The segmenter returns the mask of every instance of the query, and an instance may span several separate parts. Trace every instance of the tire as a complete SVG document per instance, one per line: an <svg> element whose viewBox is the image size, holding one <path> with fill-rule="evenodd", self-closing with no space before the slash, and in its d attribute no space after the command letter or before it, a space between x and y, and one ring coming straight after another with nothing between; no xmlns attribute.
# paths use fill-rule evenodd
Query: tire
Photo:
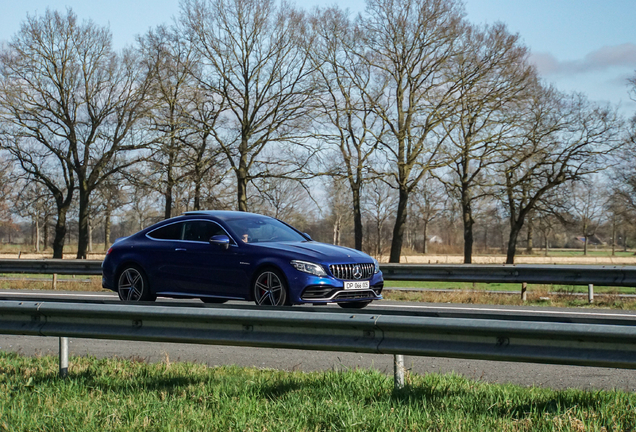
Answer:
<svg viewBox="0 0 636 432"><path fill-rule="evenodd" d="M210 304L222 304L227 302L228 301L227 299L208 297L202 297L200 298L203 303Z"/></svg>
<svg viewBox="0 0 636 432"><path fill-rule="evenodd" d="M346 302L338 303L338 304L341 308L348 309L360 309L364 308L372 302L370 301L356 301L352 302Z"/></svg>
<svg viewBox="0 0 636 432"><path fill-rule="evenodd" d="M117 290L120 300L126 302L154 301L157 297L151 293L147 277L144 271L138 266L130 264L123 267L117 279Z"/></svg>
<svg viewBox="0 0 636 432"><path fill-rule="evenodd" d="M278 306L289 305L287 285L285 279L279 271L269 268L260 271L254 280L252 290L253 298L256 304L260 306Z"/></svg>

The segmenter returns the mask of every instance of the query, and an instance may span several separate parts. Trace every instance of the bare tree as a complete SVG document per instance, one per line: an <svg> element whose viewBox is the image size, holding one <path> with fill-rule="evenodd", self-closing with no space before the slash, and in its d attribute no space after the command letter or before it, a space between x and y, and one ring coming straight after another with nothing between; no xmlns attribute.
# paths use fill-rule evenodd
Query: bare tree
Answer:
<svg viewBox="0 0 636 432"><path fill-rule="evenodd" d="M568 96L560 94L551 89L538 89L534 97L528 104L525 124L521 138L505 149L504 162L500 168L502 188L500 192L508 213L510 228L506 262L510 264L514 263L518 236L529 214L558 187L571 182L578 181L585 176L603 170L607 156L624 144L620 139L621 124L616 112L608 107L594 105L578 94Z"/></svg>
<svg viewBox="0 0 636 432"><path fill-rule="evenodd" d="M430 225L443 215L444 208L444 204L447 198L444 195L442 185L433 178L429 177L421 182L415 190L413 196L413 205L416 210L415 217L422 222L423 227L422 231L423 237L422 253L428 254L428 233Z"/></svg>
<svg viewBox="0 0 636 432"><path fill-rule="evenodd" d="M346 178L351 189L354 226L354 247L361 251L363 240L362 211L361 198L365 184L376 176L370 166L370 161L378 145L377 136L381 136L383 123L371 108L375 104L377 95L372 95L372 77L370 65L354 53L363 51L363 39L360 38L345 12L337 8L316 11L312 17L313 30L317 34L308 48L316 72L317 86L320 90L319 102L321 115L318 119L319 131L318 138L325 141L334 147L338 162L335 174Z"/></svg>
<svg viewBox="0 0 636 432"><path fill-rule="evenodd" d="M35 251L39 253L41 243L46 244L46 238L43 238L42 233L43 224L46 223L48 211L46 206L50 204L50 194L43 185L37 182L27 182L22 189L18 193L15 198L15 204L14 211L20 216L30 218L33 226L32 241Z"/></svg>
<svg viewBox="0 0 636 432"><path fill-rule="evenodd" d="M571 185L569 196L570 206L570 213L574 218L573 222L583 237L584 249L584 255L587 255L589 242L590 238L594 236L604 219L608 202L608 195L607 190L597 176L593 176Z"/></svg>
<svg viewBox="0 0 636 432"><path fill-rule="evenodd" d="M280 143L280 150L289 154L294 144L300 144L306 136L299 132L306 124L313 107L312 83L309 77L311 70L305 47L305 20L303 14L287 3L276 4L273 0L184 0L182 4L181 26L200 56L202 68L195 75L199 85L223 105L224 122L211 130L236 177L238 211L247 211L247 186L255 178L268 176L269 161L261 159L262 152L274 143ZM279 158L273 162L280 167L286 165L287 158Z"/></svg>
<svg viewBox="0 0 636 432"><path fill-rule="evenodd" d="M373 226L374 230L375 244L373 251L374 255L379 259L382 257L384 248L384 228L386 224L394 214L397 201L394 191L384 182L380 180L376 180L371 183L367 194L365 194L365 208L370 222Z"/></svg>
<svg viewBox="0 0 636 432"><path fill-rule="evenodd" d="M153 145L153 155L147 159L147 168L151 175L144 170L141 176L136 176L133 181L158 191L164 198L164 218L170 218L173 212L175 187L186 187L183 183L192 179L199 187L195 189L195 209L199 208L200 197L200 182L213 165L208 158L208 139L219 115L219 111L211 98L207 98L205 92L198 88L197 82L192 75L197 70L199 60L197 52L178 29L160 25L139 39L139 49L146 65L152 72L151 94L154 101L149 118L150 127L158 139Z"/></svg>
<svg viewBox="0 0 636 432"><path fill-rule="evenodd" d="M260 179L254 183L255 188L258 192L258 196L252 201L258 201L258 204L252 205L258 209L260 213L266 214L278 219L284 220L291 224L292 219L297 219L300 214L307 213L307 208L309 204L309 196L303 184L296 180L276 177Z"/></svg>
<svg viewBox="0 0 636 432"><path fill-rule="evenodd" d="M102 221L104 232L104 251L108 250L110 246L110 242L113 213L127 204L129 204L129 192L125 186L124 180L120 175L116 174L108 178L101 182L95 191L96 195L94 211L95 215L102 215Z"/></svg>
<svg viewBox="0 0 636 432"><path fill-rule="evenodd" d="M26 132L11 124L8 118L18 113L9 109L10 115L2 118L5 128L0 137L0 145L6 150L10 157L25 173L27 182L31 181L39 183L45 186L54 200L56 209L56 215L55 234L53 242L53 258L63 258L63 251L67 230L67 214L72 203L76 185L75 177L72 168L68 162L69 152L62 153L63 142L60 146L60 140L49 130L35 128L24 136ZM12 94L7 89L4 80L1 95L4 110L11 106ZM60 152L56 152L43 148L39 143L43 141ZM37 140L28 136L32 132L38 136Z"/></svg>
<svg viewBox="0 0 636 432"><path fill-rule="evenodd" d="M343 229L348 223L351 217L351 207L348 199L347 186L342 178L336 177L328 177L325 187L327 195L326 200L329 206L329 213L326 219L332 224L333 234L333 244L340 246Z"/></svg>
<svg viewBox="0 0 636 432"><path fill-rule="evenodd" d="M374 93L383 96L371 107L384 123L382 136L377 137L387 157L387 168L393 185L398 191L398 201L389 262L399 262L407 217L408 200L410 194L429 171L441 163L437 158L442 140L433 134L448 113L458 85L448 79L447 65L458 52L456 43L461 32L462 12L459 2L452 0L368 0L367 11L358 21L365 49L357 55L367 63L373 72Z"/></svg>
<svg viewBox="0 0 636 432"><path fill-rule="evenodd" d="M530 82L536 79L532 68L526 61L527 51L519 42L519 35L510 35L503 24L497 24L484 30L471 27L465 28L460 41L462 54L455 56L450 65L450 73L457 85L456 102L452 112L442 124L447 134L444 151L452 161L448 175L441 177L452 196L456 196L461 207L464 232L464 263L471 263L474 238L473 230L474 220L473 208L475 203L490 193L493 177L487 172L490 166L500 162L498 147L514 133L520 111L513 108L521 101Z"/></svg>
<svg viewBox="0 0 636 432"><path fill-rule="evenodd" d="M140 148L134 142L139 138L133 135L133 127L145 113L143 106L148 82L134 55L130 51L118 56L112 49L110 31L89 21L79 24L75 14L69 9L65 15L47 10L43 17L29 17L11 43L2 60L5 78L5 92L12 95L2 103L8 111L6 115L23 136L39 147L38 153L48 152L64 163L64 169L75 172L79 200L79 221L78 258L85 258L88 244L88 226L90 195L100 182L111 174L135 162L122 157L123 152ZM75 185L70 179L66 184L68 189Z"/></svg>

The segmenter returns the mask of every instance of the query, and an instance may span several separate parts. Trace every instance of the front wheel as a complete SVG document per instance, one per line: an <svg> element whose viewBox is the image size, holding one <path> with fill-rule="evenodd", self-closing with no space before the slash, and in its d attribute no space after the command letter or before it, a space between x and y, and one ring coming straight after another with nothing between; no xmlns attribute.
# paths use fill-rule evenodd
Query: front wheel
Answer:
<svg viewBox="0 0 636 432"><path fill-rule="evenodd" d="M338 304L341 308L350 309L360 309L364 308L372 302L370 301L357 301L353 302L348 302L338 303Z"/></svg>
<svg viewBox="0 0 636 432"><path fill-rule="evenodd" d="M139 267L135 265L127 265L120 273L117 282L117 290L120 300L127 302L146 301L153 301L157 298L150 291L148 280L143 270Z"/></svg>
<svg viewBox="0 0 636 432"><path fill-rule="evenodd" d="M272 269L267 269L260 272L254 280L253 291L254 300L257 305L262 305L281 306L287 304L287 288L284 278L279 272Z"/></svg>

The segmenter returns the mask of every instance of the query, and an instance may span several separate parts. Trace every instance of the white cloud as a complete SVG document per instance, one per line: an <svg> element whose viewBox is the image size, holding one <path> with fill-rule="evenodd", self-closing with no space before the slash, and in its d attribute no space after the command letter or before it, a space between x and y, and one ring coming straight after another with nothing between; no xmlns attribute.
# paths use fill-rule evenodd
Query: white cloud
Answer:
<svg viewBox="0 0 636 432"><path fill-rule="evenodd" d="M542 75L569 74L579 74L598 71L604 71L613 67L625 67L636 68L636 44L629 43L612 46L606 46L587 54L583 59L571 61L561 61L549 53L535 53L531 54L529 60L536 65L538 70Z"/></svg>

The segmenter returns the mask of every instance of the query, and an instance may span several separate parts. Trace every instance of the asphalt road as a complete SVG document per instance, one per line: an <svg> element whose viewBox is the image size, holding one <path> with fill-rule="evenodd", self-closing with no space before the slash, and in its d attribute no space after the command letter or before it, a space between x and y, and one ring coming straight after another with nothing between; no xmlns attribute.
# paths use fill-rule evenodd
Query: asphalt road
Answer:
<svg viewBox="0 0 636 432"><path fill-rule="evenodd" d="M277 349L218 346L81 339L69 339L69 350L71 355L88 355L100 357L142 358L149 362L171 361L192 361L212 366L233 364L250 367L310 371L336 369L374 368L388 374L393 374L393 357L389 355L367 354ZM570 388L591 389L618 389L636 392L636 371L619 369L474 360L410 356L405 359L406 366L413 372L420 374L453 372L475 379L495 383L513 383L525 386L537 386L558 389ZM636 313L625 311L542 308L524 308L474 305L409 303L383 301L374 303L373 308L388 311L408 311L412 313L443 313L447 311L464 311L472 313L523 314L529 312L562 316L577 320L592 316L620 316L627 320L636 322ZM28 355L58 355L58 338L0 335L0 350L18 352ZM21 299L108 301L116 300L116 296L108 293L71 293L32 291L0 291L0 299ZM201 302L179 301L199 306Z"/></svg>

